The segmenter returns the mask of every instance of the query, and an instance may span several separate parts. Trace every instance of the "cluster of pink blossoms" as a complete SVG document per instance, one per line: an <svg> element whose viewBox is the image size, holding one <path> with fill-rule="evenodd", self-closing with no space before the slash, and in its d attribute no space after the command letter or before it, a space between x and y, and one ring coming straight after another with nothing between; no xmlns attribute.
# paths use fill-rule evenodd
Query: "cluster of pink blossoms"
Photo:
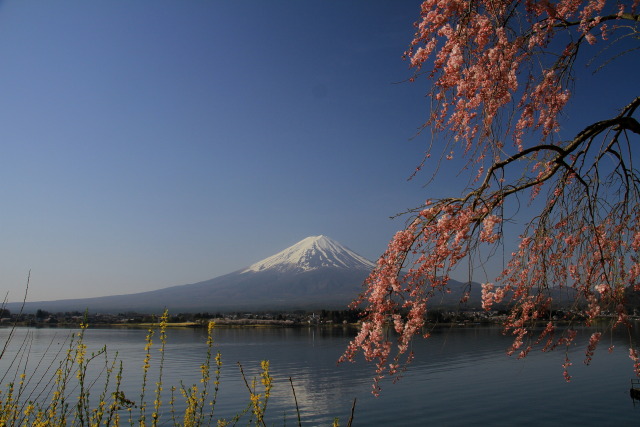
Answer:
<svg viewBox="0 0 640 427"><path fill-rule="evenodd" d="M399 367L411 360L413 356L408 350L411 339L417 334L427 336L423 329L429 300L441 292L447 292L448 274L471 250L470 240L474 233L478 235L476 242L490 244L499 240L499 225L502 219L492 214L486 206L476 208L458 203L434 204L427 202L426 206L408 228L397 233L385 253L378 261L375 269L365 282L366 289L358 300L353 303L354 308L364 304L366 316L357 337L351 342L341 360L352 360L358 351L362 351L367 360L376 362L377 372L374 384L374 392L378 391L378 381L386 375L396 375ZM395 356L391 356L392 344L389 334L385 332L387 325L392 325L397 336Z"/></svg>
<svg viewBox="0 0 640 427"><path fill-rule="evenodd" d="M575 300L575 307L584 306L577 316L586 325L592 325L594 321L605 309L617 315L611 326L628 325L628 317L623 303L626 289L640 290L637 273L640 268L637 248L633 247L632 241L638 231L640 211L638 207L627 215L613 213L597 224L589 224L580 219L584 207L574 206L573 217L564 217L553 221L543 216L537 224L536 232L531 236L522 238L518 251L514 252L507 268L499 279L502 285L498 296L502 298L506 292L511 300L511 311L504 325L506 331L517 336L512 350L521 346L527 331L541 321L548 318L549 309L553 303L552 290L557 293L563 290ZM586 350L585 363L589 363L601 335L598 331L592 335ZM483 308L488 309L499 300L494 299L495 290L488 286L483 292ZM552 349L559 345L568 345L575 336L566 334L556 341L549 339L543 349Z"/></svg>
<svg viewBox="0 0 640 427"><path fill-rule="evenodd" d="M599 342L601 338L602 334L601 332L594 332L590 337L589 343L585 353L586 353L586 357L584 361L584 363L588 365L591 361L595 351L596 347Z"/></svg>
<svg viewBox="0 0 640 427"><path fill-rule="evenodd" d="M483 309L488 310L492 308L494 304L499 304L503 300L506 295L507 288L501 287L496 289L493 283L486 283L481 285L481 293L482 305Z"/></svg>
<svg viewBox="0 0 640 427"><path fill-rule="evenodd" d="M524 150L526 130L540 130L543 141L559 129L558 117L570 98L567 78L581 42L595 43L598 36L606 40L608 31L607 22L635 12L639 2L614 2L603 0L560 0L555 2L531 0L426 0L421 7L421 18L416 24L416 34L406 55L418 73L426 66L435 83L430 95L434 100L434 107L426 125L436 130L451 132L468 153L473 147L476 158L487 152L493 153L490 160L504 147L504 139L495 137L495 126L505 126L499 112L506 109L513 112L506 122L509 126L508 132L518 150ZM566 44L550 63L541 53L550 48L552 42ZM610 10L608 15L603 14L608 5ZM538 62L544 67L532 66Z"/></svg>
<svg viewBox="0 0 640 427"><path fill-rule="evenodd" d="M637 350L633 348L629 348L629 357L634 363L634 369L636 373L637 376L640 376L640 357Z"/></svg>

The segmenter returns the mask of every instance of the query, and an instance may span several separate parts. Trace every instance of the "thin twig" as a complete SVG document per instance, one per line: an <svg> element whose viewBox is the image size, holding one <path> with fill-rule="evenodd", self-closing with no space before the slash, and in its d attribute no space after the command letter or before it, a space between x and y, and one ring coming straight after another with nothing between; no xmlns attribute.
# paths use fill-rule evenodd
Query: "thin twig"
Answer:
<svg viewBox="0 0 640 427"><path fill-rule="evenodd" d="M298 422L298 426L300 427L302 426L301 422L301 418L299 408L297 399L294 386L291 377L289 377L289 379L291 386L294 398Z"/></svg>
<svg viewBox="0 0 640 427"><path fill-rule="evenodd" d="M0 359L2 359L13 336L19 319L23 313L26 302L29 287L31 270L29 270L28 275L25 291L21 307L15 321L13 323L7 338L2 349L0 353ZM5 304L7 300L7 296L5 296L5 301L2 305L2 310L6 309L5 308Z"/></svg>
<svg viewBox="0 0 640 427"><path fill-rule="evenodd" d="M354 398L353 404L351 410L351 414L347 424L347 427L352 427L352 424L354 416L355 409L357 398Z"/></svg>

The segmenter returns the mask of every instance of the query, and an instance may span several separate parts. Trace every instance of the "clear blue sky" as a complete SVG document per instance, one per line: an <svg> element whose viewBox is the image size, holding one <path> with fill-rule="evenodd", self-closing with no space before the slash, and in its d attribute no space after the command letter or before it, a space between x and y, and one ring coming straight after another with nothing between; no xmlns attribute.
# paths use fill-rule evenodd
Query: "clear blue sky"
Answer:
<svg viewBox="0 0 640 427"><path fill-rule="evenodd" d="M402 222L388 217L425 199L421 183L405 181L419 160L427 142L411 138L427 113L423 84L395 84L412 75L401 57L411 38L420 1L77 1L3 1L0 5L0 192L0 289L19 299L31 268L30 300L84 297L143 291L204 280L239 269L312 235L326 234L370 259L376 259Z"/></svg>
<svg viewBox="0 0 640 427"><path fill-rule="evenodd" d="M374 261L405 220L388 217L448 191L446 184L422 189L428 175L406 182L430 142L427 137L412 138L427 114L426 81L398 84L412 75L401 57L413 35L412 23L418 18L419 1L124 1L12 1L0 1L0 290L9 291L9 300L20 300L29 269L31 273L30 301L131 293L206 280L247 266L311 235L325 234Z"/></svg>

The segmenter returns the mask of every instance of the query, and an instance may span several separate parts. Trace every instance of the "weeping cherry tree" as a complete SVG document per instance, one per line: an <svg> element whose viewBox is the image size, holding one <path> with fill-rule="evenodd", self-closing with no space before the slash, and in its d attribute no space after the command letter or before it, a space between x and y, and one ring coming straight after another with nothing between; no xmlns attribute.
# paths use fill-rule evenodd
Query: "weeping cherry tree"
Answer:
<svg viewBox="0 0 640 427"><path fill-rule="evenodd" d="M563 133L566 108L570 103L575 85L575 67L600 58L600 66L615 67L623 55L636 55L640 44L640 0L424 0L415 35L405 55L414 71L413 79L430 78L430 114L422 130L433 135L428 151L416 171L435 168L455 158L462 159L468 180L456 197L428 200L420 207L410 210L406 228L396 234L365 283L365 289L353 306L364 307L362 328L341 359L352 360L359 351L377 366L375 391L382 376L397 376L413 356L409 348L412 337L425 334L425 317L435 296L447 291L451 273L460 267L472 272L488 258L505 252L503 272L482 285L482 306L488 311L498 303L509 307L503 330L515 338L507 353L524 357L533 349L569 348L577 335L573 328L560 328L549 315L556 294L570 295L573 306L568 321L589 326L605 311L615 314L607 329L630 326L624 303L628 291L640 291L640 176L633 163L637 158L640 130L636 112L640 104L640 70L622 70L619 74L626 82L628 98L616 111L598 111L597 100L589 107L602 118L583 124L578 116L570 122L577 133L567 136ZM531 210L517 236L513 251L500 250L509 244L504 229ZM587 344L585 362L589 363L602 334L596 331ZM640 375L640 358L633 342L628 349L636 374ZM570 360L565 354L564 374L568 381ZM395 339L386 329L387 325L395 329ZM460 295L463 304L470 295Z"/></svg>

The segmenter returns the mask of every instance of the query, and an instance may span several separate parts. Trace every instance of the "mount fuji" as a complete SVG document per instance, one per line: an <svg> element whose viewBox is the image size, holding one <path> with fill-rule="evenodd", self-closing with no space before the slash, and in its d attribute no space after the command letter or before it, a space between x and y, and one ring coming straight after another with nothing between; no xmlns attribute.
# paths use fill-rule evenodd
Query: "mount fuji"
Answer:
<svg viewBox="0 0 640 427"><path fill-rule="evenodd" d="M336 241L321 235L308 237L294 245L274 255L256 263L241 271L241 273L258 272L270 270L282 272L301 273L328 268L347 269L364 269L371 271L374 267L373 263L347 248Z"/></svg>
<svg viewBox="0 0 640 427"><path fill-rule="evenodd" d="M336 241L322 235L309 237L276 254L237 271L197 283L175 286L148 292L92 298L37 302L29 302L25 308L30 311L37 309L56 311L88 310L92 312L160 312L166 307L171 313L205 311L272 310L316 309L344 309L359 293L364 280L374 267L374 263L359 255Z"/></svg>

